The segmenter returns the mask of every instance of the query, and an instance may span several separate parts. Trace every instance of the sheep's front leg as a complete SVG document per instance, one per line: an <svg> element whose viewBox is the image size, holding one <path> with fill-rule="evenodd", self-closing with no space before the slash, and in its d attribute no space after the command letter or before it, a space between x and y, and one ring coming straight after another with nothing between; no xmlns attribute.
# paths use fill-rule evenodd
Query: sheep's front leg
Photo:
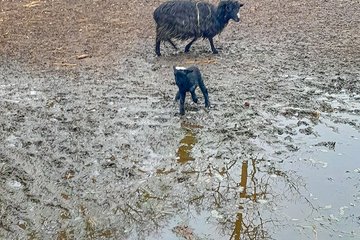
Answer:
<svg viewBox="0 0 360 240"><path fill-rule="evenodd" d="M214 54L218 54L218 51L215 47L213 41L213 39L214 38L210 37L208 38L210 43L211 49L213 53Z"/></svg>
<svg viewBox="0 0 360 240"><path fill-rule="evenodd" d="M191 46L197 39L197 37L194 37L193 41L192 39L191 42L186 45L185 49L185 53L189 52Z"/></svg>

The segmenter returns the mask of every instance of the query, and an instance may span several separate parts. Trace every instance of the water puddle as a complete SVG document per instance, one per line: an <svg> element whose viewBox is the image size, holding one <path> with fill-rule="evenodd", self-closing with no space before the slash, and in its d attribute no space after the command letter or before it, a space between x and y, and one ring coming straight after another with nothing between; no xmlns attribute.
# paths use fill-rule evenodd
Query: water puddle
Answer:
<svg viewBox="0 0 360 240"><path fill-rule="evenodd" d="M357 158L360 154L360 134L357 127L359 118L354 114L339 113L335 112L330 115L308 111L302 111L303 115L280 115L275 118L275 130L280 134L277 141L254 139L253 143L265 151L237 160L231 159L227 161L223 159L220 163L213 160L206 163L196 163L189 153L197 142L196 135L189 129L185 129L185 135L180 144L179 150L186 152L184 159L191 158L195 171L187 176L186 180L179 182L181 186L176 189L186 192L186 198L177 203L176 215L170 218L165 228L160 228L158 233L148 239L178 239L282 239L308 239L359 239L360 213L358 206L360 202L360 166ZM182 170L174 169L173 174L187 174Z"/></svg>
<svg viewBox="0 0 360 240"><path fill-rule="evenodd" d="M291 162L288 161L284 162L283 166L294 171L300 176L305 187L301 192L306 198L307 203L303 202L282 202L287 208L285 213L292 224L292 228L287 228L277 232L276 238L282 239L290 234L295 237L291 239L358 239L360 235L359 227L360 223L360 211L357 206L360 202L360 187L359 182L360 176L358 172L360 165L357 160L360 153L360 135L357 129L351 124L347 123L349 119L354 119L354 116L341 114L342 123L335 123L327 119L321 119L322 123L313 127L312 134L305 137L300 135L293 138L293 142L296 142L299 148ZM335 115L330 118L340 117Z"/></svg>

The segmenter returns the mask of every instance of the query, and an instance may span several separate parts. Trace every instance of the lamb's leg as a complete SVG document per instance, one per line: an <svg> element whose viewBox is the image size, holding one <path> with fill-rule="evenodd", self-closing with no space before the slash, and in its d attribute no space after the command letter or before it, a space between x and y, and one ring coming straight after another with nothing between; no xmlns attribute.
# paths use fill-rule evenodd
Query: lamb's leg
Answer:
<svg viewBox="0 0 360 240"><path fill-rule="evenodd" d="M201 91L203 94L205 102L205 107L208 108L210 107L210 104L208 95L208 91L206 87L205 86L204 82L203 81L201 77L198 81L199 85L199 87Z"/></svg>
<svg viewBox="0 0 360 240"><path fill-rule="evenodd" d="M178 50L177 46L170 40L172 39L168 39L168 42L172 45L175 50Z"/></svg>
<svg viewBox="0 0 360 240"><path fill-rule="evenodd" d="M175 101L178 101L180 98L180 92L178 91L175 97Z"/></svg>
<svg viewBox="0 0 360 240"><path fill-rule="evenodd" d="M218 52L214 45L213 40L213 39L214 38L210 37L208 38L210 43L211 49L213 53L213 54L217 54Z"/></svg>
<svg viewBox="0 0 360 240"><path fill-rule="evenodd" d="M183 115L185 114L185 102L186 92L181 92L180 95L180 114Z"/></svg>
<svg viewBox="0 0 360 240"><path fill-rule="evenodd" d="M195 88L193 91L190 91L193 102L196 103L198 102L198 100L197 96L195 92Z"/></svg>
<svg viewBox="0 0 360 240"><path fill-rule="evenodd" d="M186 45L185 49L185 53L189 52L191 46L197 39L197 37L194 37L193 41L192 39L191 42Z"/></svg>

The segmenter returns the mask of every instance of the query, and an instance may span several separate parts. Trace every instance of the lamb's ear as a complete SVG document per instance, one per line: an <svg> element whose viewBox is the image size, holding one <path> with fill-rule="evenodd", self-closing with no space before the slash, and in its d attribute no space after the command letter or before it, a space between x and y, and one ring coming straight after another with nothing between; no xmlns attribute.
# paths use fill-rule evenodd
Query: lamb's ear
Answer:
<svg viewBox="0 0 360 240"><path fill-rule="evenodd" d="M245 5L240 3L239 6L240 8L244 6Z"/></svg>

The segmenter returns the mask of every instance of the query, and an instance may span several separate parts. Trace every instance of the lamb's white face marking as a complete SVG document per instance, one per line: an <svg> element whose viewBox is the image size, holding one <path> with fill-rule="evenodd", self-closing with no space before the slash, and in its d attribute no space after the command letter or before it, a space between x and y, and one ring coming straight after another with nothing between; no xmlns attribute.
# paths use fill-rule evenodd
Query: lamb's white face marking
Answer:
<svg viewBox="0 0 360 240"><path fill-rule="evenodd" d="M238 11L237 16L239 19L240 17L240 13Z"/></svg>
<svg viewBox="0 0 360 240"><path fill-rule="evenodd" d="M178 66L174 68L177 70L185 70L187 68Z"/></svg>

